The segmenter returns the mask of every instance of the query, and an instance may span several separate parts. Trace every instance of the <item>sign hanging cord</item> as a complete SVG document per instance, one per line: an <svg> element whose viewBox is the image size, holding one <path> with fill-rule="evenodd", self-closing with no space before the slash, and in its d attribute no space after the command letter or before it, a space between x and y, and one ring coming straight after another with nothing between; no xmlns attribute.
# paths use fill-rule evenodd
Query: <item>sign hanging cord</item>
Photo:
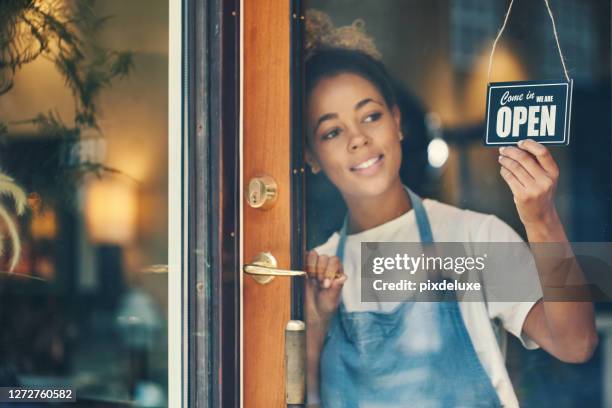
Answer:
<svg viewBox="0 0 612 408"><path fill-rule="evenodd" d="M493 57L497 44L503 33L507 24L513 6L514 0L511 0L502 25L493 43L489 59L487 78L487 82L490 83L490 79L493 59ZM546 7L552 23L553 31L554 36L564 73L566 80L570 83L570 79L567 70L560 44L557 31L554 17L549 4L549 0L544 0Z"/></svg>

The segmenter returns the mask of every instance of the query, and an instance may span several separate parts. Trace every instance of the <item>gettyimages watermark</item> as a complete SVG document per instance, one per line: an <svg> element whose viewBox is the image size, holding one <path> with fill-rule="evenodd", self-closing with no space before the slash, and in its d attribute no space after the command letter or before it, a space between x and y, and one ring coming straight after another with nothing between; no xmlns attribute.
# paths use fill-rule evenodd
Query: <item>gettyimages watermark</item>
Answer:
<svg viewBox="0 0 612 408"><path fill-rule="evenodd" d="M500 243L437 243L425 246L420 243L392 242L366 242L361 244L361 297L363 302L442 301L534 302L542 298L548 301L587 301L612 302L612 243L542 243L528 245L522 242Z"/></svg>

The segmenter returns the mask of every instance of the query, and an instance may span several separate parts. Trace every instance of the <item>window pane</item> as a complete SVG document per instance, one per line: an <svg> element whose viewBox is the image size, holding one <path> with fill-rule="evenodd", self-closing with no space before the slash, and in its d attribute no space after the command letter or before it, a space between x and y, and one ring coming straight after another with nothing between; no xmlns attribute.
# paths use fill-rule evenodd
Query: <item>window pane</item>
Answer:
<svg viewBox="0 0 612 408"><path fill-rule="evenodd" d="M1 30L9 42L0 44L3 61L13 64L0 69L0 194L0 236L2 240L0 262L0 383L4 386L73 386L79 400L137 403L142 406L167 406L168 239L168 1L60 1L34 0L30 6L15 1L0 5L0 15L8 16L8 25Z"/></svg>
<svg viewBox="0 0 612 408"><path fill-rule="evenodd" d="M402 133L400 181L424 198L424 207L432 206L434 236L462 228L457 218L463 209L495 215L526 240L527 236L509 187L500 176L499 150L483 146L488 63L492 45L510 1L441 0L423 1L308 0L305 9L324 12L306 26L306 71L307 171L307 225L308 247L332 258L336 253L348 201L353 200L354 208L374 217L393 206L383 201L372 211L375 194L387 193L368 180L390 150L382 143L400 136L376 131L375 119L362 120L366 114L380 110L392 115L394 106L398 109ZM610 1L559 0L550 2L569 75L574 81L571 145L549 149L561 172L555 196L556 207L570 242L611 242L612 203L610 106ZM585 364L565 364L541 349L529 351L516 336L509 335L504 364L497 368L508 373L521 406L609 406L612 402L608 388L610 367L610 304L599 304L596 308L600 346ZM322 339L312 334L318 328L308 325L310 345L320 340L320 357L339 365L342 358L350 362L347 371L328 367L333 377L364 366L384 373L390 367L378 362L402 363L382 357L387 350L381 345L379 360L363 352L385 343L358 313L394 310L386 303L362 299L360 248L354 245L353 259L344 259L344 272L349 274L340 299L329 330ZM545 1L515 2L504 35L498 43L491 72L491 82L554 79L563 78L563 71ZM347 49L372 55L373 44L380 53L388 75L381 81L376 69L360 60L334 56L329 48ZM361 225L352 225L358 233L353 242L363 236L384 242L404 237L402 229L384 235L396 218L387 218L388 222L360 229ZM326 341L334 345L345 329L348 338L362 329L367 338L356 340L344 357L336 357L340 347L325 354ZM447 380L444 369L388 377L379 385L402 384L411 375L415 382L429 374L433 380ZM359 110L351 96L374 94L386 102L375 108ZM362 390L350 388L348 379L336 393L353 401ZM435 220L440 202L457 208L457 212ZM308 63L317 45L326 49L330 64L321 59ZM488 332L469 332L475 346L485 345ZM381 387L379 398L367 402L392 406ZM481 362L490 370L492 360L481 357L487 353L477 346ZM483 328L497 323L485 315ZM493 348L497 352L505 347L502 341ZM386 99L386 86L395 98ZM389 179L379 176L380 185ZM499 240L494 234L485 240ZM425 335L425 343L434 341Z"/></svg>

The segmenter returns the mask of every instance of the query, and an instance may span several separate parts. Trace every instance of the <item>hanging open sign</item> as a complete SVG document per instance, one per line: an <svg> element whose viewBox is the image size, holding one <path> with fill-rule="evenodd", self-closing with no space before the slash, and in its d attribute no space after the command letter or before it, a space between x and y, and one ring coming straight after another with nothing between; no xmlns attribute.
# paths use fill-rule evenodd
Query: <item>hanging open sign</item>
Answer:
<svg viewBox="0 0 612 408"><path fill-rule="evenodd" d="M501 82L489 84L487 93L486 126L485 145L513 145L524 139L531 139L544 144L568 145L570 136L571 108L573 81L543 81Z"/></svg>
<svg viewBox="0 0 612 408"><path fill-rule="evenodd" d="M489 84L487 91L486 116L486 128L485 145L513 145L524 139L532 139L543 144L569 145L572 100L573 82L570 78L567 70L557 32L554 16L548 0L543 0L552 24L554 37L566 81L538 81L504 82L490 83L491 73L495 49L503 33L511 13L514 0L511 0L501 27L492 45L489 61L487 77Z"/></svg>

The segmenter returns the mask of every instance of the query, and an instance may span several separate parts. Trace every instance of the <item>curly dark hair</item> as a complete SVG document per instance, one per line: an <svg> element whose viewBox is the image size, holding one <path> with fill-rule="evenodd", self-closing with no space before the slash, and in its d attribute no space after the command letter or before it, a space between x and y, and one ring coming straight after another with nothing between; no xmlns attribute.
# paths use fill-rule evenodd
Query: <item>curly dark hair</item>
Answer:
<svg viewBox="0 0 612 408"><path fill-rule="evenodd" d="M312 54L306 61L305 72L306 76L305 81L305 85L306 97L308 98L314 88L320 80L327 77L332 77L344 73L353 73L366 79L370 82L375 85L380 92L389 108L396 106L396 99L392 80L385 67L381 62L366 54L360 51L340 48L321 48Z"/></svg>

